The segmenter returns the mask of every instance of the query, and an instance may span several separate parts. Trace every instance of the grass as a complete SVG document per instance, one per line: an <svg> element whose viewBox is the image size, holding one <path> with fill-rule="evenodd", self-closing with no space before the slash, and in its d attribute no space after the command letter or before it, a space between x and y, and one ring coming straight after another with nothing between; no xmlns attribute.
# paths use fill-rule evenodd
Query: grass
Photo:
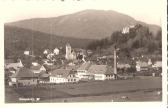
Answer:
<svg viewBox="0 0 168 108"><path fill-rule="evenodd" d="M142 79L142 78L128 80L124 80L106 81L97 81L81 83L73 84L52 85L38 86L25 87L17 88L9 88L11 89L20 96L23 97L31 98L32 97L37 98L41 98L42 101L45 102L45 100L49 100L65 98L71 98L88 97L93 96L91 97L101 96L99 97L104 96L119 94L129 94L138 93L142 91L152 91L150 92L148 92L148 94L152 92L154 91L161 90L162 87L161 78L153 77L146 77ZM104 98L104 100L106 100L105 96ZM153 101L151 97L150 99L152 101ZM84 100L82 101L88 101L86 100L88 99ZM143 92L145 93L147 94L147 92ZM17 97L13 97L16 98L17 100ZM8 102L7 99L6 102ZM7 90L6 93L8 92Z"/></svg>

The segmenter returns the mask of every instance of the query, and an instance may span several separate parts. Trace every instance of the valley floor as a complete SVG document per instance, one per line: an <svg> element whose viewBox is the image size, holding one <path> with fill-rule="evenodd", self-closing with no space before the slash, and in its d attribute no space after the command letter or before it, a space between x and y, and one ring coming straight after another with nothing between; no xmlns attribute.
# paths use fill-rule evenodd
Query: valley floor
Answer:
<svg viewBox="0 0 168 108"><path fill-rule="evenodd" d="M127 80L121 80L101 81L97 81L87 82L72 84L50 85L35 86L29 87L22 87L16 88L6 87L5 90L5 102L7 103L38 102L46 103L63 102L113 102L111 101L118 102L122 102L127 101L132 102L153 101L161 101L162 99L162 93L161 95L162 87L162 83L161 77L138 77L138 78ZM25 99L29 98L33 98L36 100L36 98L40 98L40 100L36 101L24 101L19 99L21 98L25 98Z"/></svg>

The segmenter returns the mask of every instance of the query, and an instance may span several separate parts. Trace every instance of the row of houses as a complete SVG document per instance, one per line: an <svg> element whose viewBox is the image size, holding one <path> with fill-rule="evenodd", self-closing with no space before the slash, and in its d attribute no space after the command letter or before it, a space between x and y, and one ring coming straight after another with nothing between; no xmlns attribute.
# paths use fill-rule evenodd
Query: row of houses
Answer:
<svg viewBox="0 0 168 108"><path fill-rule="evenodd" d="M51 70L47 72L44 66L38 65L31 66L31 68L28 68L22 67L11 76L10 77L9 85L32 85L40 83L57 83L55 84L64 83L69 83L82 81L95 80L107 80L114 79L113 70L114 69L110 66L104 65L100 65L92 64L89 62L85 62L77 67L71 68L58 68Z"/></svg>
<svg viewBox="0 0 168 108"><path fill-rule="evenodd" d="M151 68L157 70L161 69L162 67L162 61L156 61L153 65L152 62L149 62L150 60L147 62L137 61L136 64L136 71L138 72L143 71L147 71Z"/></svg>
<svg viewBox="0 0 168 108"><path fill-rule="evenodd" d="M13 73L10 77L9 85L18 84L26 85L30 85L40 83L61 83L76 82L84 80L105 80L114 79L113 70L114 69L110 66L104 65L99 65L93 64L89 62L85 62L78 66L71 66L67 67L67 66L59 68L58 67L50 66L40 65L37 63L32 63L32 66L29 68L24 68L20 60L18 63L7 64L6 67L7 68ZM151 66L154 68L161 68L162 64L161 62L157 61L156 63L152 65L151 63L141 62L137 62L136 66L136 70L139 71L147 71L150 65ZM121 63L116 66L119 68L130 68L130 65L128 64L121 64Z"/></svg>

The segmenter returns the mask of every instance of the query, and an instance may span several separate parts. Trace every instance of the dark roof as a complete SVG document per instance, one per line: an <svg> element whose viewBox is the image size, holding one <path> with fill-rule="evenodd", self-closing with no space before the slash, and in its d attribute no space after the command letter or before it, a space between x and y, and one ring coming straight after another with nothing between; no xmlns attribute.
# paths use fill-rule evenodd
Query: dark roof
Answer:
<svg viewBox="0 0 168 108"><path fill-rule="evenodd" d="M105 74L113 74L114 72L114 68L111 66L107 66L107 70Z"/></svg>
<svg viewBox="0 0 168 108"><path fill-rule="evenodd" d="M16 69L12 67L11 67L7 70L12 71L16 71L18 69Z"/></svg>
<svg viewBox="0 0 168 108"><path fill-rule="evenodd" d="M49 77L49 74L45 73L47 72L42 71L39 76L40 78L44 78Z"/></svg>
<svg viewBox="0 0 168 108"><path fill-rule="evenodd" d="M60 67L61 66L53 65L42 65L46 68L44 69L51 71L49 70L54 70Z"/></svg>
<svg viewBox="0 0 168 108"><path fill-rule="evenodd" d="M88 72L92 73L93 74L112 74L113 72L113 68L111 66L103 65L91 65L89 69L88 68Z"/></svg>
<svg viewBox="0 0 168 108"><path fill-rule="evenodd" d="M91 73L96 74L105 74L107 70L106 66L107 68L107 65L91 65L89 69L87 70Z"/></svg>
<svg viewBox="0 0 168 108"><path fill-rule="evenodd" d="M36 66L31 66L30 69L35 70L40 70L41 66L42 65L38 65Z"/></svg>
<svg viewBox="0 0 168 108"><path fill-rule="evenodd" d="M10 77L23 78L27 78L30 77L28 78L38 77L40 75L38 74L33 73L31 69L25 68L20 68L20 70L19 70L14 74Z"/></svg>
<svg viewBox="0 0 168 108"><path fill-rule="evenodd" d="M49 72L50 74L50 76L54 76L61 75L63 77L68 77L69 74L71 70L67 69L56 69L54 70Z"/></svg>
<svg viewBox="0 0 168 108"><path fill-rule="evenodd" d="M5 64L10 63L14 63L14 60L12 59L5 59L4 62L5 60Z"/></svg>
<svg viewBox="0 0 168 108"><path fill-rule="evenodd" d="M86 62L86 63L81 64L77 70L88 70L91 65L91 63L90 62Z"/></svg>
<svg viewBox="0 0 168 108"><path fill-rule="evenodd" d="M76 74L77 72L77 71L73 69L71 70L70 70L69 74Z"/></svg>

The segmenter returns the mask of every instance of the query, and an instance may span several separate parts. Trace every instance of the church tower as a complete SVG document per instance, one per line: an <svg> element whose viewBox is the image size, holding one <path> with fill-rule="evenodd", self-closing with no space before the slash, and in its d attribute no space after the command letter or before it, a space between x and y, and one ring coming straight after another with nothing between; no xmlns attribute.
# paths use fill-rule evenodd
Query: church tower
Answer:
<svg viewBox="0 0 168 108"><path fill-rule="evenodd" d="M65 57L68 61L70 58L72 50L70 44L68 42L66 45L66 53Z"/></svg>

